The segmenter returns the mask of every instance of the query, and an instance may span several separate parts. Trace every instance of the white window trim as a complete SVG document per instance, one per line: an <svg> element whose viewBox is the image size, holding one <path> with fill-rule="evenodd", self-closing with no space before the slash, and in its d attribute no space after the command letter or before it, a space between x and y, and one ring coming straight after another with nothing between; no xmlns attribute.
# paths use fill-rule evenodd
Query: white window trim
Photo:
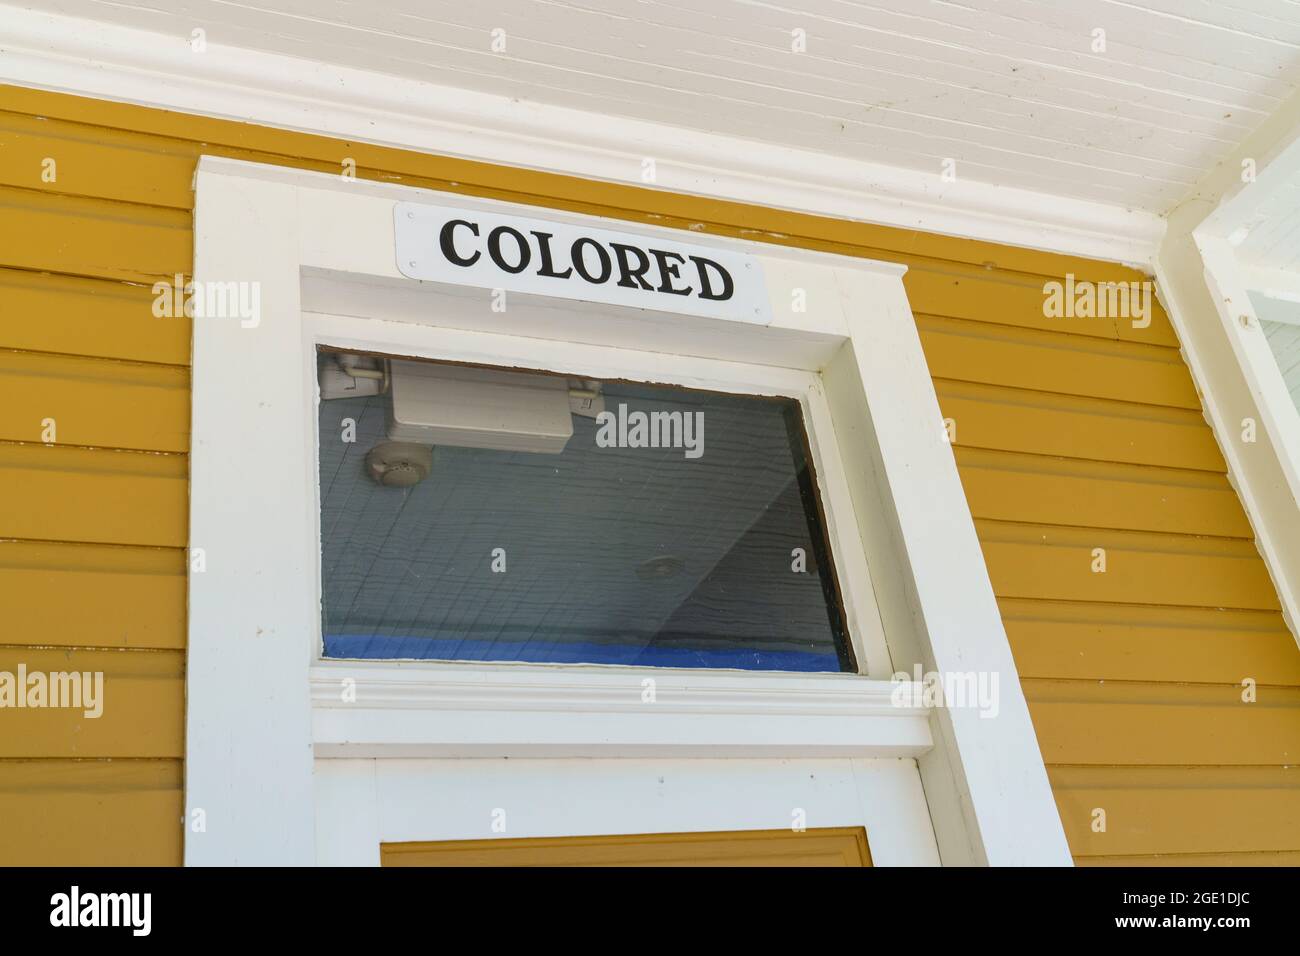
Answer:
<svg viewBox="0 0 1300 956"><path fill-rule="evenodd" d="M628 757L917 756L932 747L927 707L893 705L893 672L863 550L820 378L814 372L460 329L380 321L382 296L372 290L366 318L304 311L302 354L314 356L318 346L364 349L411 358L495 364L564 372L585 378L652 378L657 383L758 395L776 395L799 399L815 467L850 643L861 674L791 675L705 669L518 663L474 666L459 662L364 662L322 659L320 630L315 631L312 679L314 746L317 757L472 756ZM512 322L565 334L556 314L516 297L508 309ZM302 430L314 435L319 418L314 388L303 392ZM471 299L432 299L425 293L424 308L436 307L444 321ZM464 321L483 323L484 297L477 297ZM654 681L654 706L642 702L646 680Z"/></svg>
<svg viewBox="0 0 1300 956"><path fill-rule="evenodd" d="M810 746L863 757L916 755L944 862L1068 864L1068 851L957 473L897 266L693 235L690 241L760 256L777 318L768 329L644 314L598 315L567 303L562 311L539 304L528 344L533 366L559 368L547 355L575 355L576 345L546 335L605 337L580 349L654 377L681 380L739 353L761 389L819 368L835 423L833 438L816 425L818 399L810 399L825 494L852 501L832 524L855 528L869 554L893 549L874 580L895 666L999 675L1000 715L984 720L974 708L885 712L879 653L866 646L870 674L809 676L653 671L669 694L653 717L610 705L608 682L632 678L599 668L347 663L372 700L367 723L322 700L341 668L319 660L319 517L314 432L315 337L323 327L335 344L349 345L345 328L367 325L363 345L400 354L447 354L448 344L497 365L519 328L484 332L374 319L372 303L384 299L391 319L431 301L395 269L391 207L398 200L502 208L504 204L203 156L196 178L196 282L256 281L261 291L261 324L244 329L236 319L195 321L191 512L191 546L204 549L206 570L191 574L187 741L187 808L205 811L207 830L187 833L187 863L309 863L314 860L313 765L318 752L439 753L465 745L478 754L591 748L594 728L612 714L616 745L676 756L805 753ZM459 722L456 741L439 715L474 698L485 707ZM840 576L866 583L845 542L832 541ZM793 285L809 289L808 314L793 314L788 292ZM535 681L531 709L520 709L521 682ZM325 296L335 316L304 315ZM627 232L663 234L655 228L605 223ZM576 703L585 721L555 716ZM592 223L590 218L555 212L550 218ZM714 736L701 752L700 733L707 725ZM557 672L571 685L545 685ZM512 304L509 323L525 311Z"/></svg>
<svg viewBox="0 0 1300 956"><path fill-rule="evenodd" d="M375 321L376 314L390 317L395 313L380 305L382 294L371 288L365 318L304 311L304 354L313 354L320 345L374 351L410 358L486 364L560 372L584 378L638 380L652 376L655 383L736 393L794 398L800 402L827 525L825 531L834 561L850 643L861 674L887 681L893 673L879 613L870 590L866 556L852 516L853 510L820 376L811 371L591 345L559 339L553 341L459 328ZM523 296L510 298L509 322L536 331L549 328L558 336L566 334L572 311L539 307ZM482 295L469 300L459 295L431 300L427 291L422 294L422 310L436 309L442 320L484 323ZM315 435L319 417L313 389L304 396L303 429ZM322 296L317 283L309 280L307 299ZM331 280L324 295L332 300L338 291L337 280Z"/></svg>

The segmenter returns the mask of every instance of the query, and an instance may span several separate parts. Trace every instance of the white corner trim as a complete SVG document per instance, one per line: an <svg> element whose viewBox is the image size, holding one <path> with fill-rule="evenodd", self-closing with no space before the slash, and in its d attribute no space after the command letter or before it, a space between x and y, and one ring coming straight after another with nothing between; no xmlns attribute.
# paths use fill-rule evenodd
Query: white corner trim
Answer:
<svg viewBox="0 0 1300 956"><path fill-rule="evenodd" d="M1296 408L1267 339L1234 250L1224 238L1197 230L1192 234L1204 266L1204 278L1240 372L1261 423L1254 440L1270 444L1282 473L1285 489L1274 487L1264 492L1276 501L1287 498L1292 517L1300 506L1300 411ZM1296 587L1300 574L1295 543L1279 544L1278 537L1287 538L1288 532L1258 519L1259 495L1242 490L1243 502L1253 520L1259 545L1277 589L1284 616L1300 641L1300 595ZM1241 427L1228 422L1223 436L1232 448L1233 469L1240 475L1241 463L1232 436Z"/></svg>
<svg viewBox="0 0 1300 956"><path fill-rule="evenodd" d="M1164 219L1155 213L967 180L944 184L936 173L918 171L441 86L302 59L210 43L203 54L191 52L187 37L173 36L0 5L0 82L340 137L388 146L641 186L641 159L655 157L659 189L1126 263L1149 267L1164 230Z"/></svg>
<svg viewBox="0 0 1300 956"><path fill-rule="evenodd" d="M1250 296L1247 277L1243 275L1233 250L1226 240L1198 231L1193 233L1205 266L1205 277L1249 389L1274 445L1294 496L1300 500L1300 414L1292 400L1280 369L1270 347Z"/></svg>
<svg viewBox="0 0 1300 956"><path fill-rule="evenodd" d="M1277 414L1296 414L1293 406L1277 407L1276 378L1269 380L1269 351L1229 243L1203 225L1199 209L1189 206L1174 218L1156 264L1156 279L1210 424L1226 463L1228 480L1237 492L1278 595L1284 617L1294 636L1300 633L1300 513L1297 509L1297 458L1294 442L1289 443ZM1247 418L1256 418L1259 426L1254 443L1241 441ZM1270 375L1280 376L1273 362Z"/></svg>
<svg viewBox="0 0 1300 956"><path fill-rule="evenodd" d="M913 686L844 675L798 676L536 665L470 666L329 661L312 667L313 740L316 757L608 757L711 758L916 757L932 747L927 708L906 703L921 698Z"/></svg>
<svg viewBox="0 0 1300 956"><path fill-rule="evenodd" d="M1258 288L1268 296L1300 299L1300 288L1288 274L1261 266L1250 258L1249 232L1270 218L1284 216L1295 200L1290 191L1300 175L1300 97L1291 97L1169 216L1170 223L1156 260L1156 277L1209 420L1228 467L1228 479L1237 491L1278 594L1283 615L1293 634L1300 640L1300 422L1263 331L1251 291ZM1244 182L1241 165L1248 159L1255 163L1255 177ZM1253 436L1246 435L1252 421L1257 426Z"/></svg>

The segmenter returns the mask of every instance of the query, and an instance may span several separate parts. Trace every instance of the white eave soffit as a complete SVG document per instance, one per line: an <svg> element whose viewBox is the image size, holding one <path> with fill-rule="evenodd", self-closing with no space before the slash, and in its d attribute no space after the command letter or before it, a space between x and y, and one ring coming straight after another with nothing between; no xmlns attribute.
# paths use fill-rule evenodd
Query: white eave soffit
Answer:
<svg viewBox="0 0 1300 956"><path fill-rule="evenodd" d="M210 43L200 57L183 38L6 6L0 7L0 82L328 135L374 144L642 186L643 159L654 158L654 188L1113 261L1147 268L1164 233L1165 220L1154 213L963 179L946 183L937 175L629 119L612 117L420 82L308 60Z"/></svg>

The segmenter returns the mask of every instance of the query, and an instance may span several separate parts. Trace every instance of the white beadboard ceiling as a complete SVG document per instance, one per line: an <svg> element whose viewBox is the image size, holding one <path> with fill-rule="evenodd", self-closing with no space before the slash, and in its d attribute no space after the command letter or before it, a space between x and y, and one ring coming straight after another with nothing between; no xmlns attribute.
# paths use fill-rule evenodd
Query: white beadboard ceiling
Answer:
<svg viewBox="0 0 1300 956"><path fill-rule="evenodd" d="M951 157L959 177L1159 213L1166 211L1300 85L1300 0L696 0L135 0L27 0L22 7L166 34L186 43L195 27L205 29L209 43L276 53L512 98L674 126L936 174ZM807 52L791 51L793 30L806 31ZM1106 52L1092 51L1095 29L1105 29ZM492 51L493 30L504 30L505 51Z"/></svg>

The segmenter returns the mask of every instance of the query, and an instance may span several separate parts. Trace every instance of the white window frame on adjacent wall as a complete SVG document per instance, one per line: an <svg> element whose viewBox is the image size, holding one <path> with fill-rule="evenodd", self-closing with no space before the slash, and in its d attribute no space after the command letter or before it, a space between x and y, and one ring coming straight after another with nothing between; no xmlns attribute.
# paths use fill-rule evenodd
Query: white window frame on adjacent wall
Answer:
<svg viewBox="0 0 1300 956"><path fill-rule="evenodd" d="M1167 235L1156 265L1161 287L1169 298L1170 314L1229 467L1228 476L1241 498L1280 600L1282 612L1295 638L1300 639L1300 412L1292 401L1250 292L1273 292L1300 301L1300 285L1293 277L1257 270L1241 260L1237 246L1261 221L1294 204L1294 184L1300 177L1300 128L1291 120L1287 130L1262 128L1238 149L1258 171L1248 183L1238 178L1238 154L1222 162L1222 179L1205 186L1206 197L1218 196L1203 214L1189 204L1194 221L1180 216L1178 227ZM1255 420L1254 442L1243 439L1248 418Z"/></svg>
<svg viewBox="0 0 1300 956"><path fill-rule="evenodd" d="M1242 264L1229 240L1219 231L1223 225L1211 224L1193 234L1204 268L1204 279L1219 316L1223 335L1228 341L1258 416L1253 441L1274 451L1284 486L1262 491L1278 500L1288 500L1293 513L1300 500L1300 411L1293 402L1250 293L1260 277ZM1292 585L1300 571L1295 562L1296 543L1277 540L1286 536L1286 529L1255 525L1256 537L1281 601L1283 613L1295 637L1300 642L1300 595ZM1246 419L1229 421L1225 437L1230 445L1241 446ZM1254 494L1237 483L1244 499L1253 504ZM1240 472L1240 453L1225 456L1239 466L1231 471Z"/></svg>
<svg viewBox="0 0 1300 956"><path fill-rule="evenodd" d="M187 828L187 863L374 862L380 840L404 833L395 823L351 826L352 853L321 847L322 820L346 830L356 809L339 795L393 756L439 766L458 758L686 760L706 790L710 774L758 772L763 760L846 758L863 773L920 773L929 820L918 831L919 793L903 785L883 787L861 814L876 830L903 829L871 844L878 862L931 863L934 845L949 863L1069 863L1068 851L957 473L897 266L691 234L689 242L758 257L776 318L766 327L523 296L495 319L474 295L403 279L395 265L392 213L397 201L500 210L523 207L204 156L197 172L195 283L256 282L262 311L256 324L212 317L195 319L190 544L205 551L205 570L190 575L186 815L206 825ZM319 529L315 364L319 344L377 352L794 396L802 400L860 674L801 675L588 666L320 660ZM994 673L999 679L998 717L986 720L975 708L898 707L888 675L918 665L926 671ZM681 807L673 817L637 816L633 809L591 824L630 833L650 824L719 829L716 809L695 821ZM684 240L677 232L546 211L548 219ZM358 760L360 773L343 786L316 765L344 767ZM655 679L658 704L640 705L641 680ZM789 291L798 286L809 294L806 314L791 309ZM550 834L566 825L559 810L532 831ZM344 703L340 688L351 681L357 703ZM737 810L738 829L759 823Z"/></svg>

